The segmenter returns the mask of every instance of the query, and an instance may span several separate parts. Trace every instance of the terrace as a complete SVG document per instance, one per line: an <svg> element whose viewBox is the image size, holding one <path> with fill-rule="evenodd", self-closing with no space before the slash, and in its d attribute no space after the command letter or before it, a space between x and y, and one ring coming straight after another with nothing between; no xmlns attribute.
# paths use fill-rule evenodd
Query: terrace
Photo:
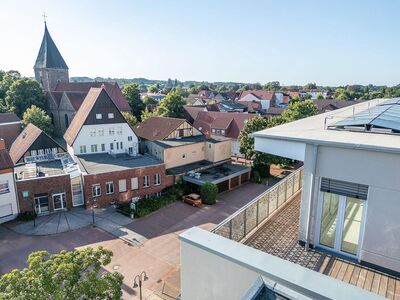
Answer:
<svg viewBox="0 0 400 300"><path fill-rule="evenodd" d="M306 250L304 246L300 245L298 240L300 209L303 175L303 169L300 168L255 199L219 224L213 229L213 233L246 245L312 270L390 299L400 299L400 278L362 265L352 260L348 260L317 249Z"/></svg>

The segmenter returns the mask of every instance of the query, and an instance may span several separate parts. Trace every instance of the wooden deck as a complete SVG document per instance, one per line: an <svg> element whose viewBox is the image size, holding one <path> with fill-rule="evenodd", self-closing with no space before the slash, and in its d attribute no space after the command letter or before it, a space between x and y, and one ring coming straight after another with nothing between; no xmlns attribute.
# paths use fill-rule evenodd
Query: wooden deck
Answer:
<svg viewBox="0 0 400 300"><path fill-rule="evenodd" d="M400 300L400 278L392 276L347 260L342 259L326 253L313 250L306 251L298 242L300 195L289 203L270 219L247 240L245 244L268 253L311 269L345 282L373 292L390 299Z"/></svg>

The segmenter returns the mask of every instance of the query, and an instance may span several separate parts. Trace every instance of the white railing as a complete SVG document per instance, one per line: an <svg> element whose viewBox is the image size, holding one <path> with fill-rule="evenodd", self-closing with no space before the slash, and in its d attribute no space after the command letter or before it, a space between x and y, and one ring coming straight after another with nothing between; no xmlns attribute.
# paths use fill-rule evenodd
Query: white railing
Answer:
<svg viewBox="0 0 400 300"><path fill-rule="evenodd" d="M303 177L303 167L301 167L277 183L262 194L258 196L246 205L227 218L215 227L212 232L221 236L240 242L249 235L249 233L255 229L275 212L294 195L301 190Z"/></svg>

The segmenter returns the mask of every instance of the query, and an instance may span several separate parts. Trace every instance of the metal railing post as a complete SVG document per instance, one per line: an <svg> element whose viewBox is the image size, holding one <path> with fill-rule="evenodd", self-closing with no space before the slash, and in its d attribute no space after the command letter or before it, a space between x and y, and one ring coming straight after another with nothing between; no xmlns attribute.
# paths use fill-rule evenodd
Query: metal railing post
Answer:
<svg viewBox="0 0 400 300"><path fill-rule="evenodd" d="M259 201L260 203L259 199L257 202L256 211L256 226L258 226L259 222Z"/></svg>
<svg viewBox="0 0 400 300"><path fill-rule="evenodd" d="M229 224L229 239L232 240L232 219L230 219Z"/></svg>
<svg viewBox="0 0 400 300"><path fill-rule="evenodd" d="M243 238L246 237L247 233L246 234L246 230L247 216L246 218L247 214L247 207L244 211L244 234Z"/></svg>

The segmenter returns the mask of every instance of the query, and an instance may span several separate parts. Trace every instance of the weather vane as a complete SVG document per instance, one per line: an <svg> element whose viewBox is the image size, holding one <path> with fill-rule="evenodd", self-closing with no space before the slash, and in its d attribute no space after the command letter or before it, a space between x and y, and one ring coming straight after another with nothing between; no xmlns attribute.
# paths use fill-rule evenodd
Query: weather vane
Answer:
<svg viewBox="0 0 400 300"><path fill-rule="evenodd" d="M43 11L43 15L42 16L44 20L44 23L46 23L47 16L45 12L46 11Z"/></svg>

